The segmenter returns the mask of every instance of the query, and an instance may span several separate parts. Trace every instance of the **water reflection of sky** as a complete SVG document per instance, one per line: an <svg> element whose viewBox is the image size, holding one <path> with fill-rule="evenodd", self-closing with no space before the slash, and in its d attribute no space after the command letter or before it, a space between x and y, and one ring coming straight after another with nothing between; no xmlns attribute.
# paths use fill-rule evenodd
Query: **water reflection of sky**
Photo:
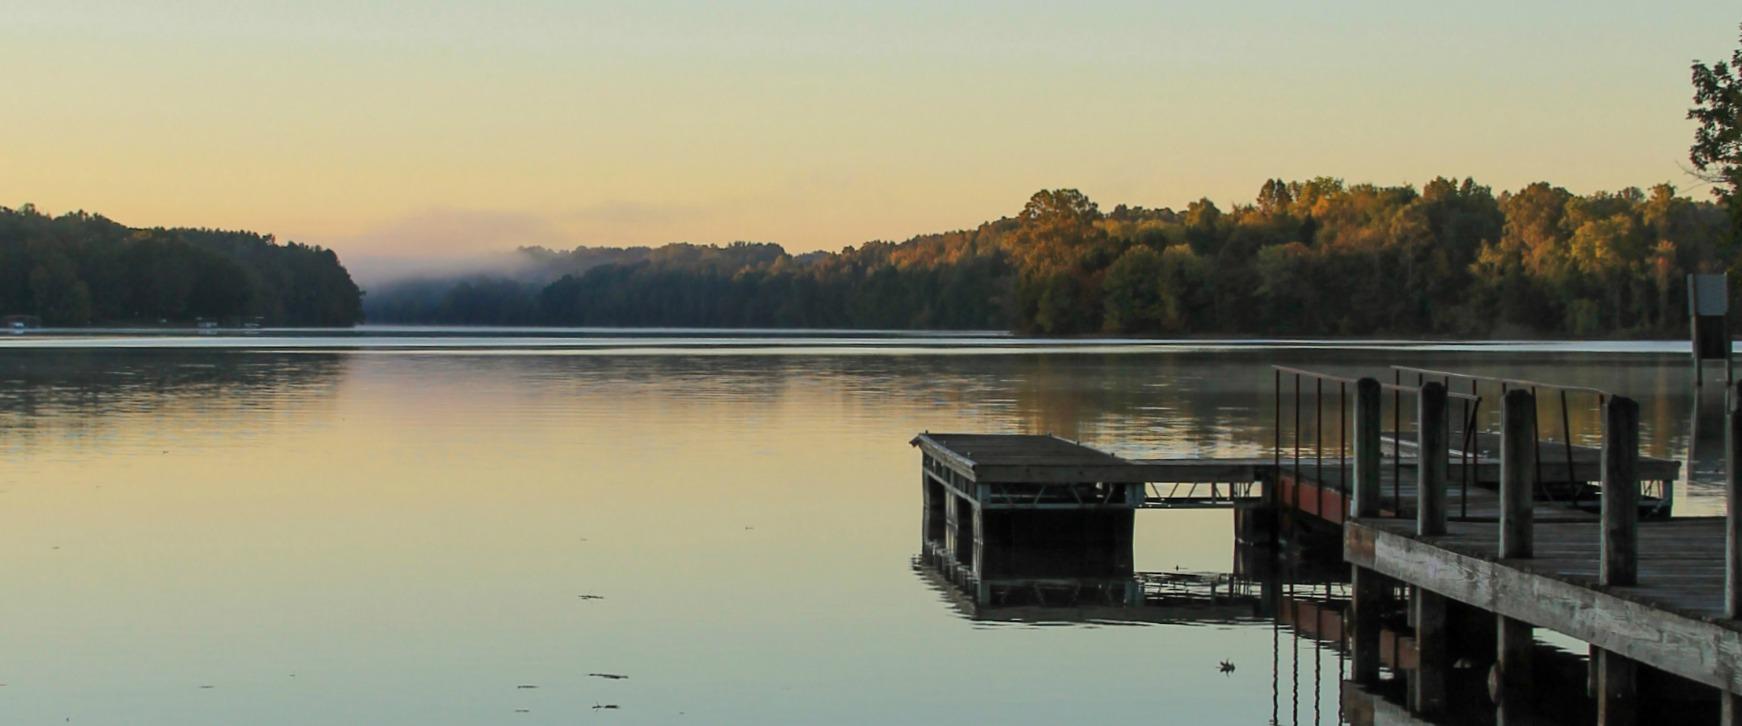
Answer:
<svg viewBox="0 0 1742 726"><path fill-rule="evenodd" d="M497 352L356 350L315 341L289 352L235 343L122 351L106 345L27 346L14 337L0 355L0 543L8 550L9 597L0 600L0 712L8 722L305 723L571 722L611 703L615 722L1028 722L1152 718L1246 724L1269 720L1274 635L1269 625L979 628L942 605L910 569L920 535L917 455L904 443L918 430L1052 432L1137 456L1268 454L1275 362L1356 374L1396 363L1592 385L1640 399L1647 453L1681 459L1693 438L1691 376L1681 350L1520 350L1249 348L1223 350L1122 348L955 356L903 339L841 352L824 339L778 353L677 348L653 355L549 355L497 344ZM1138 517L1137 569L1227 570L1234 559L1228 512L1162 512ZM1301 720L1311 723L1313 701L1333 702L1335 661L1285 635L1279 663L1307 653L1296 681ZM1594 407L1569 408L1574 438L1592 440L1599 424ZM1716 511L1713 488L1696 484L1683 511ZM1232 675L1216 672L1223 658L1242 666Z"/></svg>

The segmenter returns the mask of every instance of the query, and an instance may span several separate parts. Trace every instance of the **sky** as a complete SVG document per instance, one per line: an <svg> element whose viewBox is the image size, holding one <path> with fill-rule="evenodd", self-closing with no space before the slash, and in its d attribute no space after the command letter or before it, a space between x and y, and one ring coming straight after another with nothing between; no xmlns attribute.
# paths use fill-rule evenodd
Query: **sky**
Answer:
<svg viewBox="0 0 1742 726"><path fill-rule="evenodd" d="M0 205L98 212L129 225L243 228L336 248L344 259L450 259L532 243L551 247L766 240L800 252L963 228L1015 212L1039 188L1077 187L1100 203L1180 207L1204 195L1224 205L1251 200L1264 179L1327 176L1392 185L1468 175L1502 190L1545 179L1581 193L1668 181L1703 197L1686 172L1690 62L1723 59L1736 47L1742 10L1734 1L1250 2L954 2L897 0L830 2L412 2L405 0L112 2L0 0L0 68L7 69L0 132Z"/></svg>

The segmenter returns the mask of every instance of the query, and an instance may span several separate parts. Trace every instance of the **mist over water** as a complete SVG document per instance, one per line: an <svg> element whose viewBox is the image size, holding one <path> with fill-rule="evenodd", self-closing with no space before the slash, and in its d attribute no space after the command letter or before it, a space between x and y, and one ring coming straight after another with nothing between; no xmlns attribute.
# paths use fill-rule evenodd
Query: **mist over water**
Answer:
<svg viewBox="0 0 1742 726"><path fill-rule="evenodd" d="M906 442L920 430L1053 433L1129 456L1259 456L1271 453L1275 362L1355 375L1404 364L1595 386L1640 400L1644 454L1680 460L1715 431L1690 425L1695 400L1684 344L1358 345L1294 342L1030 341L1005 335L521 330L484 335L422 329L242 336L32 335L0 339L0 536L11 586L0 604L0 717L5 722L144 723L800 723L1165 721L1210 724L1336 723L1337 654L1259 617L1151 624L1085 621L1066 610L1038 620L972 619L912 563L921 548L919 456ZM1133 558L1139 572L1233 573L1236 557L1229 511L1140 512ZM1689 484L1677 511L1709 514L1722 508L1714 482ZM1568 407L1573 438L1594 441L1600 422L1592 405ZM1710 455L1695 457L1696 479L1715 472ZM1712 386L1702 399L1711 418L1722 388Z"/></svg>

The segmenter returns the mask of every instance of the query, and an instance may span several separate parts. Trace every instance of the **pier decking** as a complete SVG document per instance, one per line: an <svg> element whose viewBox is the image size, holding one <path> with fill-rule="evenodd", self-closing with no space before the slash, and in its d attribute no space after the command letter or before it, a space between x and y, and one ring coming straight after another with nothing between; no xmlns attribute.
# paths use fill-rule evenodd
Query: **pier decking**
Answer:
<svg viewBox="0 0 1742 726"><path fill-rule="evenodd" d="M1603 586L1600 575L1601 530L1597 522L1536 523L1533 558L1501 558L1498 523L1450 522L1445 535L1419 536L1413 522L1383 519L1353 521L1345 531L1345 557L1349 563L1507 617L1548 628L1690 680L1732 691L1742 691L1742 624L1724 617L1724 518L1685 518L1639 524L1637 585Z"/></svg>
<svg viewBox="0 0 1742 726"><path fill-rule="evenodd" d="M1011 509L1038 510L1230 507L1241 502L1256 502L1273 462L1269 459L1127 459L1051 435L931 433L917 435L910 443L921 449L924 475L979 509Z"/></svg>

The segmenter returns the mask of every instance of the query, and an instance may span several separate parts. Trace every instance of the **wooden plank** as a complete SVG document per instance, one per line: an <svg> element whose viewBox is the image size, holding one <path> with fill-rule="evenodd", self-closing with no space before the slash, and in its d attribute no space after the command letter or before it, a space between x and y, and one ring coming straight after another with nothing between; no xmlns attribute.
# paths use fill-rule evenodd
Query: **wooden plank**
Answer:
<svg viewBox="0 0 1742 726"><path fill-rule="evenodd" d="M1604 590L1520 568L1542 566L1538 561L1498 562L1418 540L1406 533L1389 532L1374 523L1356 521L1346 526L1344 554L1354 567L1372 570L1510 618L1550 629L1694 681L1733 691L1742 691L1742 633L1732 621L1699 617L1649 603L1650 587ZM1641 581L1649 583L1653 574L1646 572Z"/></svg>

